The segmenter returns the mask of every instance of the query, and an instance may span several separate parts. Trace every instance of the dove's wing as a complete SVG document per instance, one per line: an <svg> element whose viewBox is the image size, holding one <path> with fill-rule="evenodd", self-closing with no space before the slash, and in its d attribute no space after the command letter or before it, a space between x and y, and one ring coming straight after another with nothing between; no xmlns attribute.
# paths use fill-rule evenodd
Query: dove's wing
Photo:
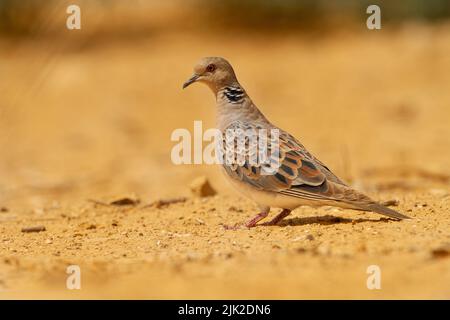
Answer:
<svg viewBox="0 0 450 320"><path fill-rule="evenodd" d="M325 175L327 180L346 186L346 184L335 175L331 171L329 168L318 159L308 152L308 150L294 137L288 133L283 131L280 135L280 144L292 149L293 151L297 151L301 153L305 158L314 163L315 167L319 170Z"/></svg>
<svg viewBox="0 0 450 320"><path fill-rule="evenodd" d="M239 144L237 140L227 140L224 133L224 138L223 142L227 150L233 150L233 158L231 162L224 164L225 170L233 177L248 183L260 189L277 192L284 192L300 186L315 187L319 187L310 191L317 190L317 192L323 192L323 187L321 187L325 182L329 181L344 185L344 183L338 178L323 164L318 164L316 160L297 140L287 133L278 129L279 135L279 153L271 154L274 149L274 145L275 141L267 140L267 150L266 154L270 157L270 163L255 163L250 161L250 156L255 154L253 139L259 134L260 130L265 129L270 133L265 127L257 124L246 123L241 121L235 121L224 131L231 130L237 132L236 136L240 136L244 133L245 140L244 144ZM274 172L270 171L271 166L278 169ZM324 197L330 195L322 194L315 197ZM239 163L238 159L243 159L244 161Z"/></svg>
<svg viewBox="0 0 450 320"><path fill-rule="evenodd" d="M268 129L263 125L256 124L240 121L234 121L225 131L230 130L238 132L237 136L244 134L244 143L239 144L237 140L226 139L225 132L223 143L227 150L232 150L232 161L224 162L224 167L227 173L233 178L251 185L257 189L274 192L294 197L311 200L341 202L360 210L373 211L398 219L402 219L407 217L378 204L369 198L346 185L323 164L313 156L291 135L279 129L279 152L271 155L269 163L256 163L250 160L255 153L254 135L258 135L261 129ZM268 156L274 149L274 143L268 138L267 149ZM276 170L271 170L271 165Z"/></svg>

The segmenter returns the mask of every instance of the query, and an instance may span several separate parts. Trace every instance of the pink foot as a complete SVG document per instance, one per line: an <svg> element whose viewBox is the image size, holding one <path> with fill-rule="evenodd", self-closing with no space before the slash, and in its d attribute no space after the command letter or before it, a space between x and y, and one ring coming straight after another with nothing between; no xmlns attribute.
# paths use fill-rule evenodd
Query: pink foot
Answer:
<svg viewBox="0 0 450 320"><path fill-rule="evenodd" d="M234 226L224 225L224 228L227 230L236 230L241 229L244 227L248 228L252 228L256 226L259 221L265 218L268 214L268 212L261 212L245 224L235 224Z"/></svg>
<svg viewBox="0 0 450 320"><path fill-rule="evenodd" d="M285 209L283 209L283 211L275 217L272 220L265 223L263 223L260 225L267 226L272 226L276 225L282 220L290 214L291 210Z"/></svg>

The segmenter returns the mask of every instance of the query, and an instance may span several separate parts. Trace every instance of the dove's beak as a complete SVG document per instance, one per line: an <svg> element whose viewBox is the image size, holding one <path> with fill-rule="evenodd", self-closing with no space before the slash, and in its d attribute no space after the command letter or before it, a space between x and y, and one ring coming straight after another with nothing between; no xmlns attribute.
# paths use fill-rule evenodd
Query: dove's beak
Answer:
<svg viewBox="0 0 450 320"><path fill-rule="evenodd" d="M200 76L201 75L196 74L195 73L192 77L183 84L183 89L184 89L193 83L197 81Z"/></svg>

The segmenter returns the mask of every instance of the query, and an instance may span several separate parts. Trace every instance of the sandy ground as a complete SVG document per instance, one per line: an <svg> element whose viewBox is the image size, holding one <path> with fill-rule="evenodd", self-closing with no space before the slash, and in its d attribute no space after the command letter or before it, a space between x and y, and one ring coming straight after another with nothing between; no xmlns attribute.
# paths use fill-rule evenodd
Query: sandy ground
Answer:
<svg viewBox="0 0 450 320"><path fill-rule="evenodd" d="M409 26L403 29L382 32L338 33L331 37L234 35L162 34L139 40L83 45L44 41L22 43L0 42L0 150L0 298L379 298L450 298L450 87L450 34L448 26L434 27ZM206 87L198 86L182 92L181 88L199 57L220 54L234 63L239 79L255 101L272 121L293 134L340 177L378 200L398 200L395 209L415 219L397 222L372 214L332 208L299 208L279 226L229 231L221 226L247 220L257 212L257 207L230 189L217 167L204 165L176 166L170 161L170 133L177 128L193 128L193 120L203 120L204 128L214 127L214 99ZM188 191L191 180L206 175L218 194L212 197L196 198ZM67 265L80 265L82 290L66 290ZM379 265L381 272L381 290L367 290L368 265ZM186 201L162 206L147 206L156 200L187 197ZM132 205L108 205L112 201L126 197L140 200ZM23 233L21 228L42 225L47 229L41 233Z"/></svg>

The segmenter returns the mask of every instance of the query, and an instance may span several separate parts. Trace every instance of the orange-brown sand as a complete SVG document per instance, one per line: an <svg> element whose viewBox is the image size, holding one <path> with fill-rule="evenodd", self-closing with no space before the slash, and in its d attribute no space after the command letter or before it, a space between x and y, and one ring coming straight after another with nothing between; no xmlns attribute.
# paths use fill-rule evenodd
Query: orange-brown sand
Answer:
<svg viewBox="0 0 450 320"><path fill-rule="evenodd" d="M450 72L450 33L447 27L411 26L401 30L377 32L341 33L313 40L300 35L226 36L164 33L153 37L76 49L65 49L55 42L0 42L0 150L0 298L353 298L450 298ZM246 221L257 212L257 207L230 188L217 167L204 165L173 165L170 158L172 131L177 128L193 128L193 120L202 120L205 129L214 126L214 98L205 86L196 85L182 92L181 85L191 75L193 63L207 54L227 57L234 64L239 80L269 119L298 138L309 150L352 186L381 201L398 200L394 209L415 218L407 221L392 221L375 214L330 208L299 208L279 226L227 231L221 225ZM218 193L214 197L196 198L189 193L190 181L205 174ZM81 290L66 290L67 265L81 266ZM378 265L381 270L381 290L369 290L366 285L368 265ZM154 201L187 196L187 200L162 207L146 206ZM141 200L136 205L114 206L109 201L131 196ZM23 227L43 225L47 230L36 233L20 232Z"/></svg>

